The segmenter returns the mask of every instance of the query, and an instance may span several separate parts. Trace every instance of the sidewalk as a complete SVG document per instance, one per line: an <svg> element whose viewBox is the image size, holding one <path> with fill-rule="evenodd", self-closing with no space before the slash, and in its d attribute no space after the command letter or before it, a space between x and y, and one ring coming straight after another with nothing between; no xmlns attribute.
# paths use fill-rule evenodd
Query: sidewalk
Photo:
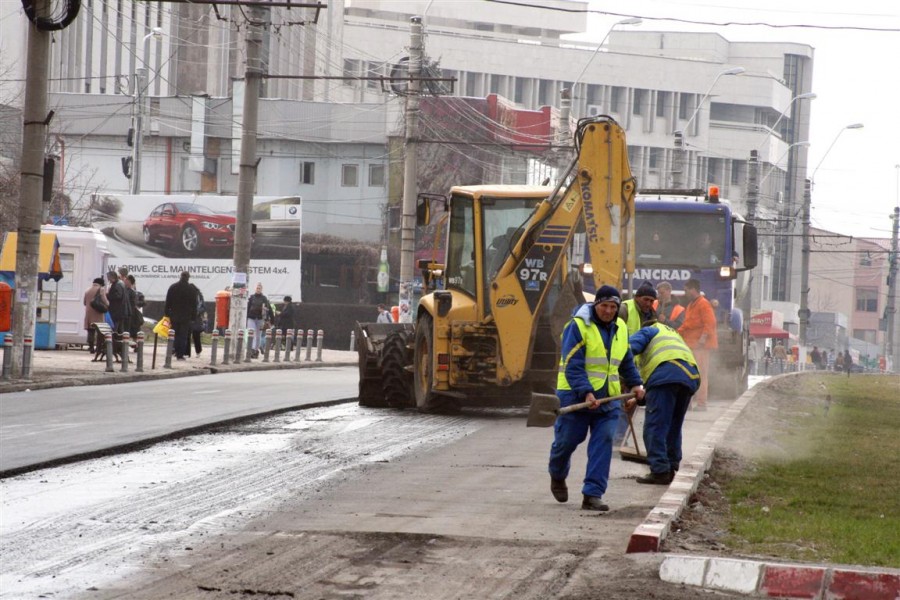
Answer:
<svg viewBox="0 0 900 600"><path fill-rule="evenodd" d="M268 363L262 356L249 362L222 364L223 350L221 342L218 347L216 366L210 365L211 347L206 345L199 356L194 355L183 361L171 360L171 368L164 368L166 346L161 343L156 352L155 367L153 357L153 343L145 344L143 356L143 372L136 371L137 355L133 350L129 355L128 371L123 371L121 362L113 363L113 372L107 372L106 360L92 362L93 355L85 349L55 350L38 350L34 353L31 378L27 380L20 379L0 380L0 394L15 392L73 386L116 384L127 381L139 381L254 370L309 368L325 366L339 366L356 365L358 361L356 351L322 350L321 361L317 361L317 351L314 347L307 362L305 349L301 349L301 361L296 361L293 351L289 362L285 362L283 351L278 362L274 362L274 351L270 353Z"/></svg>

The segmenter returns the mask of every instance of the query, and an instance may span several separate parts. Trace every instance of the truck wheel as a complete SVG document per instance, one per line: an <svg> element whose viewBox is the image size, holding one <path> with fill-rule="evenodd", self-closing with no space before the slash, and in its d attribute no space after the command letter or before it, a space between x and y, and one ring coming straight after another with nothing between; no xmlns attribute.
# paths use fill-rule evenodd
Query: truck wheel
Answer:
<svg viewBox="0 0 900 600"><path fill-rule="evenodd" d="M414 355L414 380L413 384L416 407L421 411L428 412L439 408L439 404L432 389L433 377L433 319L427 314L419 318L415 332Z"/></svg>
<svg viewBox="0 0 900 600"><path fill-rule="evenodd" d="M415 406L412 393L412 373L406 368L413 363L407 345L407 336L396 333L392 333L385 341L382 352L382 385L383 395L388 405L397 408L405 408Z"/></svg>

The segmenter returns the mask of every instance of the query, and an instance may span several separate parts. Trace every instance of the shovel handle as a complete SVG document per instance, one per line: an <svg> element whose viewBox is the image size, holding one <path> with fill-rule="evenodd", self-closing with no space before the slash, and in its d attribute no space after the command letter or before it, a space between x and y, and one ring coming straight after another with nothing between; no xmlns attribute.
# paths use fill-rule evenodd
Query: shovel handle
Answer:
<svg viewBox="0 0 900 600"><path fill-rule="evenodd" d="M567 406L559 409L557 414L560 415L567 414L579 410L587 408L591 405L588 401L576 404ZM635 397L634 392L628 393L610 397L603 398L599 400L601 405L614 401L621 400L626 400Z"/></svg>

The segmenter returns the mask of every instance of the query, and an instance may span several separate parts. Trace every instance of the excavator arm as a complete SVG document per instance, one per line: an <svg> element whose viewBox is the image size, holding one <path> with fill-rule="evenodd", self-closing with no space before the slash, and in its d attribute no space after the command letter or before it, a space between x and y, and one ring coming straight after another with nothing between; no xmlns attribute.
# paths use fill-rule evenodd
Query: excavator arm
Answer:
<svg viewBox="0 0 900 600"><path fill-rule="evenodd" d="M541 203L523 226L523 232L490 286L490 301L500 346L501 359L497 369L498 381L519 381L523 378L532 350L538 319L559 276L569 277L567 256L579 222L583 219L595 286L606 284L621 285L623 274L634 270L634 200L636 184L629 168L624 130L610 117L602 116L580 120L575 136L576 156L566 177L549 198Z"/></svg>

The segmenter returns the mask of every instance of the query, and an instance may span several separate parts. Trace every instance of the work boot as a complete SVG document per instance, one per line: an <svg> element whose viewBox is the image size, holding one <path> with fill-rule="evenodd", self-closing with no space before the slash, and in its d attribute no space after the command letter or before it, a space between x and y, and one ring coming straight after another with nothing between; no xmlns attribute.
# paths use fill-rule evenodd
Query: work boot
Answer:
<svg viewBox="0 0 900 600"><path fill-rule="evenodd" d="M582 510L590 510L604 512L609 511L608 505L604 503L600 497L591 496L587 495L583 495Z"/></svg>
<svg viewBox="0 0 900 600"><path fill-rule="evenodd" d="M555 479L551 477L551 484L550 488L554 498L561 503L567 502L568 498L568 492L566 483L564 479Z"/></svg>
<svg viewBox="0 0 900 600"><path fill-rule="evenodd" d="M652 473L652 472L645 476L637 478L637 482L643 484L668 485L672 482L674 475L673 470L665 473Z"/></svg>

